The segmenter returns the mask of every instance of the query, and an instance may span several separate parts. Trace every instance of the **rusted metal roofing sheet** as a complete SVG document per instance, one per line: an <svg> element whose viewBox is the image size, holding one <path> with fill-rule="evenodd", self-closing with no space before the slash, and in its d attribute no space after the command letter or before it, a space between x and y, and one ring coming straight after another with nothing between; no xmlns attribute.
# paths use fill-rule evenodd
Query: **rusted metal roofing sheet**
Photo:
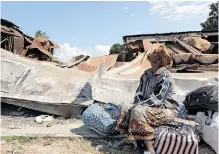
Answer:
<svg viewBox="0 0 219 154"><path fill-rule="evenodd" d="M198 54L202 53L201 52L193 47L182 41L176 38L175 39L176 41L185 48L191 53Z"/></svg>
<svg viewBox="0 0 219 154"><path fill-rule="evenodd" d="M97 70L97 69L100 65L103 60L104 66L104 71L106 71L110 69L115 63L118 57L118 55L109 55L107 56L102 56L89 58L87 61L83 62L76 66L77 69L88 72L93 72Z"/></svg>
<svg viewBox="0 0 219 154"><path fill-rule="evenodd" d="M11 28L9 28L5 26L1 25L1 33L5 33L11 35L19 37L22 37L22 35L18 32L15 30Z"/></svg>
<svg viewBox="0 0 219 154"><path fill-rule="evenodd" d="M143 40L143 44L145 52L140 54L139 56L132 61L122 66L108 71L109 74L111 74L125 76L134 75L141 76L145 70L151 67L149 61L147 59L147 55L152 52L156 49L162 44L159 43L153 44L146 40ZM163 43L162 45L164 45Z"/></svg>
<svg viewBox="0 0 219 154"><path fill-rule="evenodd" d="M217 30L213 30L211 31L190 31L176 32L162 33L158 33L144 34L129 35L123 36L124 37L128 37L143 36L149 36L164 35L170 35L179 34L194 33L214 33L218 35L217 33L219 32Z"/></svg>
<svg viewBox="0 0 219 154"><path fill-rule="evenodd" d="M55 43L45 38L41 37L38 37L34 38L33 42L37 44L46 50L49 50L49 48L59 48L58 44Z"/></svg>
<svg viewBox="0 0 219 154"><path fill-rule="evenodd" d="M174 54L173 56L173 60L175 65L186 64L193 64L195 63L208 65L206 64L214 64L218 63L218 54L195 54L189 53L186 53L182 54Z"/></svg>
<svg viewBox="0 0 219 154"><path fill-rule="evenodd" d="M177 43L172 42L170 43L165 43L165 45L173 51L173 53L179 54L184 53L188 53L188 51L183 47L179 44Z"/></svg>
<svg viewBox="0 0 219 154"><path fill-rule="evenodd" d="M34 42L33 41L29 48L30 49L38 49L39 50L46 55L52 58L53 56L50 52L44 49L36 43Z"/></svg>
<svg viewBox="0 0 219 154"><path fill-rule="evenodd" d="M10 21L3 19L1 19L1 24L5 26L17 28L19 28L19 27Z"/></svg>
<svg viewBox="0 0 219 154"><path fill-rule="evenodd" d="M89 56L86 56L82 55L84 56L79 56L78 58L78 56L73 58L69 61L60 65L59 66L59 67L66 68L72 68L77 65L84 61L85 60L89 58Z"/></svg>
<svg viewBox="0 0 219 154"><path fill-rule="evenodd" d="M208 50L210 48L211 44L208 40L204 39L203 39L200 37L187 37L183 39L183 43L184 42L189 45L196 48L200 51L202 52Z"/></svg>
<svg viewBox="0 0 219 154"><path fill-rule="evenodd" d="M12 52L19 55L26 56L26 53L31 49L37 49L52 59L55 60L56 58L52 55L51 48L59 48L59 47L56 43L52 42L49 40L41 37L33 38L24 34L23 32L18 29L20 28L11 22L3 19L1 19L1 33L4 34L4 33L7 34L5 39L9 39L14 41L9 41L9 44L13 45L13 50ZM5 48L5 49L9 50L10 49ZM14 38L9 38L9 37L13 37Z"/></svg>

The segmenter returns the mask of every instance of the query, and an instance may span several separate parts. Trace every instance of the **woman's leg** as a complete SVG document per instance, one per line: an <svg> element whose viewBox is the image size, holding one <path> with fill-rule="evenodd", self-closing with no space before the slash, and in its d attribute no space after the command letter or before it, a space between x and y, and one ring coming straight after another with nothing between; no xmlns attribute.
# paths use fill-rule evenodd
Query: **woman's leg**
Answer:
<svg viewBox="0 0 219 154"><path fill-rule="evenodd" d="M120 114L118 119L117 121L116 130L120 131L121 132L126 134L127 132L128 134L128 129L130 118L131 113L130 108L128 105L122 105L121 108ZM130 142L130 141L126 139L124 142L124 154L126 153L130 153L130 152L134 146L133 142Z"/></svg>
<svg viewBox="0 0 219 154"><path fill-rule="evenodd" d="M152 154L156 153L155 152L154 148L153 143L152 141L145 141L145 145L146 145L148 151Z"/></svg>
<svg viewBox="0 0 219 154"><path fill-rule="evenodd" d="M148 124L146 116L147 116L146 112L147 108L144 106L137 106L131 110L131 114L129 126L128 133L128 140L144 140L148 151L149 151L152 153L154 153L154 150L152 141L154 134L154 128Z"/></svg>
<svg viewBox="0 0 219 154"><path fill-rule="evenodd" d="M123 133L127 133L128 131L128 126L130 118L130 112L131 114L130 107L128 105L125 105L121 106L121 109L119 117L117 121L116 129L121 132Z"/></svg>
<svg viewBox="0 0 219 154"><path fill-rule="evenodd" d="M139 105L132 109L131 112L129 127L128 132L128 140L144 140L146 144L147 149L152 153L154 153L154 149L153 145L152 140L154 136L154 128L155 126L164 124L168 123L174 119L177 114L177 112L169 110L170 109L157 108L153 108Z"/></svg>

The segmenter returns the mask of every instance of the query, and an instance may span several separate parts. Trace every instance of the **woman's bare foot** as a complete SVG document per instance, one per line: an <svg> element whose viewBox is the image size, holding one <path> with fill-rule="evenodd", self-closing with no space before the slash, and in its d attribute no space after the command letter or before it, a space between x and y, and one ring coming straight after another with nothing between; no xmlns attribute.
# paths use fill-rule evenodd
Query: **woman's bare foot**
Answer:
<svg viewBox="0 0 219 154"><path fill-rule="evenodd" d="M154 154L155 152L152 141L145 141L145 144L147 148L147 151L151 153L149 154Z"/></svg>

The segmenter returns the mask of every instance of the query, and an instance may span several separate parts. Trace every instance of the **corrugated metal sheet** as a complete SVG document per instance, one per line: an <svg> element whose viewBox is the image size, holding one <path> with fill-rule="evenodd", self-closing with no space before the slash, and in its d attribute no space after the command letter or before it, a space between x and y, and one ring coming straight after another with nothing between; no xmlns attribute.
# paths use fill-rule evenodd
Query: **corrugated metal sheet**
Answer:
<svg viewBox="0 0 219 154"><path fill-rule="evenodd" d="M14 48L14 53L17 54L22 55L22 54L24 47L24 37L14 37L14 42L13 43L14 47L13 50Z"/></svg>
<svg viewBox="0 0 219 154"><path fill-rule="evenodd" d="M9 28L5 26L1 25L1 33L5 33L11 35L19 37L21 37L21 34L19 33L15 30L11 28Z"/></svg>
<svg viewBox="0 0 219 154"><path fill-rule="evenodd" d="M141 54L135 59L133 61L123 65L123 66L108 71L104 75L99 86L95 91L94 95L94 99L101 102L109 102L122 105L123 104L129 104L133 103L136 90L139 83L140 76L142 75L144 71L150 68L150 64L147 59L147 55L155 49L159 47L160 44L152 44L144 41L144 46L148 48L147 52ZM175 84L176 92L182 95L202 86L212 84L211 82L218 83L217 72L206 72L204 73L172 73L172 75L175 80ZM208 57L207 55L196 55L195 58L201 62L204 63L212 62L212 56ZM175 54L176 56L180 56L182 54ZM184 58L188 60L188 56ZM187 55L191 55L189 52Z"/></svg>
<svg viewBox="0 0 219 154"><path fill-rule="evenodd" d="M78 56L74 57L69 61L60 65L59 66L59 67L66 68L71 68L79 64L85 60L89 58L89 56L87 56L81 55L83 56Z"/></svg>
<svg viewBox="0 0 219 154"><path fill-rule="evenodd" d="M200 54L201 52L193 47L182 41L176 38L174 38L177 42L189 51L189 53Z"/></svg>
<svg viewBox="0 0 219 154"><path fill-rule="evenodd" d="M177 54L188 53L188 51L183 47L179 44L177 43L172 42L170 43L165 43L165 45L173 51L173 53Z"/></svg>
<svg viewBox="0 0 219 154"><path fill-rule="evenodd" d="M217 34L219 32L215 30L212 31L190 31L176 32L162 33L158 33L144 34L129 35L122 36L124 37L122 38L127 37L134 37L145 36L149 36L164 35L172 35L179 34L194 33L213 33Z"/></svg>
<svg viewBox="0 0 219 154"><path fill-rule="evenodd" d="M53 58L53 55L48 51L44 49L36 43L34 42L33 41L29 48L30 49L38 49L39 50L46 55L51 58Z"/></svg>
<svg viewBox="0 0 219 154"><path fill-rule="evenodd" d="M218 55L212 54L195 54L189 53L185 53L183 54L177 54L173 55L174 64L178 65L183 64L196 64L194 63L207 65L210 64L214 64L218 63Z"/></svg>
<svg viewBox="0 0 219 154"><path fill-rule="evenodd" d="M90 73L82 71L75 69L65 69L56 67L37 61L30 60L24 57L22 57L2 49L0 49L1 53L1 73L2 71L1 79L1 98L4 98L5 103L12 103L15 105L21 105L27 108L33 108L43 112L54 114L63 115L73 115L71 108L76 105L79 106L84 106L86 101L93 101L92 97L93 91L100 81L101 75L103 71L103 65L100 65L99 69L94 73ZM53 110L49 110L48 106L53 106ZM65 111L69 108L68 112Z"/></svg>
<svg viewBox="0 0 219 154"><path fill-rule="evenodd" d="M149 62L147 58L147 55L152 52L156 49L161 45L165 45L159 43L153 44L146 40L143 40L143 44L145 52L140 54L139 56L132 61L122 66L108 71L108 74L118 75L123 76L127 76L127 78L130 74L132 76L134 75L140 77L142 75L145 70L151 67Z"/></svg>
<svg viewBox="0 0 219 154"><path fill-rule="evenodd" d="M184 42L189 45L196 48L197 49L202 52L208 50L210 48L211 44L210 42L206 40L199 37L187 37L183 39L183 43Z"/></svg>
<svg viewBox="0 0 219 154"><path fill-rule="evenodd" d="M106 71L110 69L115 63L118 57L118 55L110 55L106 56L102 56L89 58L87 61L83 62L78 65L77 66L76 68L83 71L89 72L93 72L97 70L97 69L100 65L103 60L104 64L104 71Z"/></svg>
<svg viewBox="0 0 219 154"><path fill-rule="evenodd" d="M1 19L1 33L5 35L3 39L8 38L8 40L10 41L6 42L7 46L13 46L13 51L9 50L12 52L23 56L27 56L26 53L28 53L28 49L32 51L29 52L34 52L36 51L30 49L39 49L37 50L41 52L44 54L32 53L30 54L37 56L37 58L41 57L45 57L41 59L48 60L47 56L51 58L49 59L56 60L55 56L54 58L53 56L52 49L55 48L59 48L58 44L55 43L45 38L40 37L34 38L31 37L26 35L21 31L20 31L18 26L17 26L11 22L3 19ZM7 50L9 49L7 48L3 48Z"/></svg>
<svg viewBox="0 0 219 154"><path fill-rule="evenodd" d="M58 44L55 43L45 38L41 37L38 37L34 38L33 42L37 44L43 48L48 51L50 48L59 48Z"/></svg>
<svg viewBox="0 0 219 154"><path fill-rule="evenodd" d="M5 26L17 28L19 28L19 27L10 21L3 19L1 19L1 24Z"/></svg>

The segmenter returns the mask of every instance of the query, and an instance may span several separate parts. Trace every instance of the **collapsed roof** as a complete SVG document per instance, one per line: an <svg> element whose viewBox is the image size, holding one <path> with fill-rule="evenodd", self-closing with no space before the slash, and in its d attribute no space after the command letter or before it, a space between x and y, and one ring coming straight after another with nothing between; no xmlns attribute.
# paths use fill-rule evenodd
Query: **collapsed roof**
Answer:
<svg viewBox="0 0 219 154"><path fill-rule="evenodd" d="M35 38L33 38L23 33L18 26L11 22L7 20L3 19L1 19L1 48L20 55L37 59L41 60L45 60L52 61L57 60L57 58L53 56L53 49L55 48L59 48L59 46L55 43L47 39L39 37Z"/></svg>

